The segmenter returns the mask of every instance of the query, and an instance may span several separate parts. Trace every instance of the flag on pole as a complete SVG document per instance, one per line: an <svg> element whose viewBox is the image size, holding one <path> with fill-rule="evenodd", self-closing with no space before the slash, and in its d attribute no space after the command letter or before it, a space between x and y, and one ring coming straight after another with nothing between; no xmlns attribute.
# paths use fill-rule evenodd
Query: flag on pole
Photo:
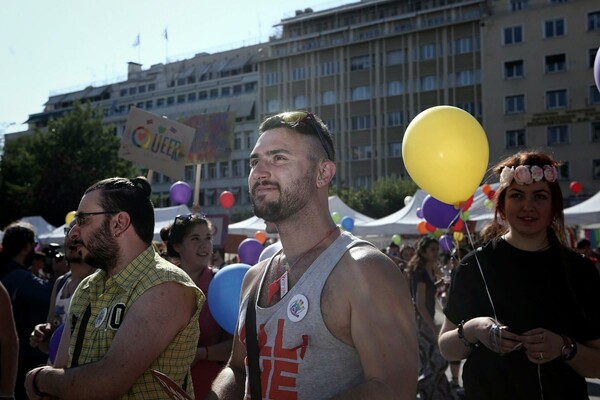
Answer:
<svg viewBox="0 0 600 400"><path fill-rule="evenodd" d="M134 41L132 45L134 47L138 47L140 44L140 34L138 33L135 40Z"/></svg>
<svg viewBox="0 0 600 400"><path fill-rule="evenodd" d="M165 27L163 35L165 40L169 41L168 40L168 34L167 27Z"/></svg>

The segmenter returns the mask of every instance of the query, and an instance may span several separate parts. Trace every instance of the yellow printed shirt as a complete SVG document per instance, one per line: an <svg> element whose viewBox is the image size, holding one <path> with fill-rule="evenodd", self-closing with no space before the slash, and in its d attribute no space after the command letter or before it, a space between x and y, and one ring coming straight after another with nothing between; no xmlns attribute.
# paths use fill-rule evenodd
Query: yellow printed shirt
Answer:
<svg viewBox="0 0 600 400"><path fill-rule="evenodd" d="M134 384L122 399L170 399L152 375L149 369L155 369L167 375L192 397L194 392L190 374L190 366L195 356L199 336L198 315L205 301L205 296L184 271L160 257L151 246L144 251L122 271L109 279L105 271L99 271L84 279L73 296L70 311L70 318L72 330L69 352L69 367L72 366L75 347L81 327L81 321L88 305L92 308L86 327L80 354L78 358L78 365L83 365L99 361L109 349L119 327L127 315L127 311L145 291L164 282L175 282L196 289L197 309L187 325Z"/></svg>

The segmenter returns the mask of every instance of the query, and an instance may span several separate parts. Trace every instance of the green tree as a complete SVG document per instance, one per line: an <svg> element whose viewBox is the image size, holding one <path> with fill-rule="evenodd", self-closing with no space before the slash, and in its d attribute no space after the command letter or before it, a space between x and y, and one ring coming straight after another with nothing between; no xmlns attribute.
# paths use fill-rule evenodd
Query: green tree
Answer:
<svg viewBox="0 0 600 400"><path fill-rule="evenodd" d="M331 194L336 194L350 207L364 214L376 219L384 217L393 213L404 207L404 198L409 195L412 196L418 188L414 181L383 177L377 180L371 189L363 189L359 190L345 189L338 191L331 188Z"/></svg>
<svg viewBox="0 0 600 400"><path fill-rule="evenodd" d="M32 135L10 140L5 143L4 155L0 164L0 206L3 211L1 216L3 224L26 215L40 215L52 224L58 226L64 223L65 215L70 211L75 210L85 189L98 180L113 176L132 176L136 173L131 163L118 157L119 141L112 127L103 126L101 111L92 109L89 104L81 105L76 103L71 111L59 119L50 121L47 132L35 131Z"/></svg>

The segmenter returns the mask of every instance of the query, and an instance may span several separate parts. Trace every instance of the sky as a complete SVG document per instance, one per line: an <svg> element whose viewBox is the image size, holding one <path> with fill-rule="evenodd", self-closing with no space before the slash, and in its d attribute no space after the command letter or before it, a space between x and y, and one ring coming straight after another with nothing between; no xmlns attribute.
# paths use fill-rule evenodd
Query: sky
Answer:
<svg viewBox="0 0 600 400"><path fill-rule="evenodd" d="M275 33L273 26L283 19L295 16L295 10L309 8L319 11L354 2L358 0L224 0L216 1L194 0L54 0L6 0L0 14L0 134L25 130L28 116L42 111L49 96L81 89L89 85L98 86L126 79L128 61L140 62L145 70L154 64L190 58L201 52L213 53L268 41L269 36ZM140 45L134 48L138 35ZM163 36L166 28L168 40Z"/></svg>

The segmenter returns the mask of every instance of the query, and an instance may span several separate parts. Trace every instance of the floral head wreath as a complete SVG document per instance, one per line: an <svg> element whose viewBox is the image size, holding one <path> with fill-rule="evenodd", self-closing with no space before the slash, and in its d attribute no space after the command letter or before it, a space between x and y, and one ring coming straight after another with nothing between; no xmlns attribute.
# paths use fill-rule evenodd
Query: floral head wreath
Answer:
<svg viewBox="0 0 600 400"><path fill-rule="evenodd" d="M552 165L545 165L542 167L535 165L531 166L527 165L520 165L516 167L504 167L500 174L500 186L509 186L513 180L520 185L527 185L534 182L538 182L544 179L549 182L555 182L557 178L558 174L556 167Z"/></svg>

